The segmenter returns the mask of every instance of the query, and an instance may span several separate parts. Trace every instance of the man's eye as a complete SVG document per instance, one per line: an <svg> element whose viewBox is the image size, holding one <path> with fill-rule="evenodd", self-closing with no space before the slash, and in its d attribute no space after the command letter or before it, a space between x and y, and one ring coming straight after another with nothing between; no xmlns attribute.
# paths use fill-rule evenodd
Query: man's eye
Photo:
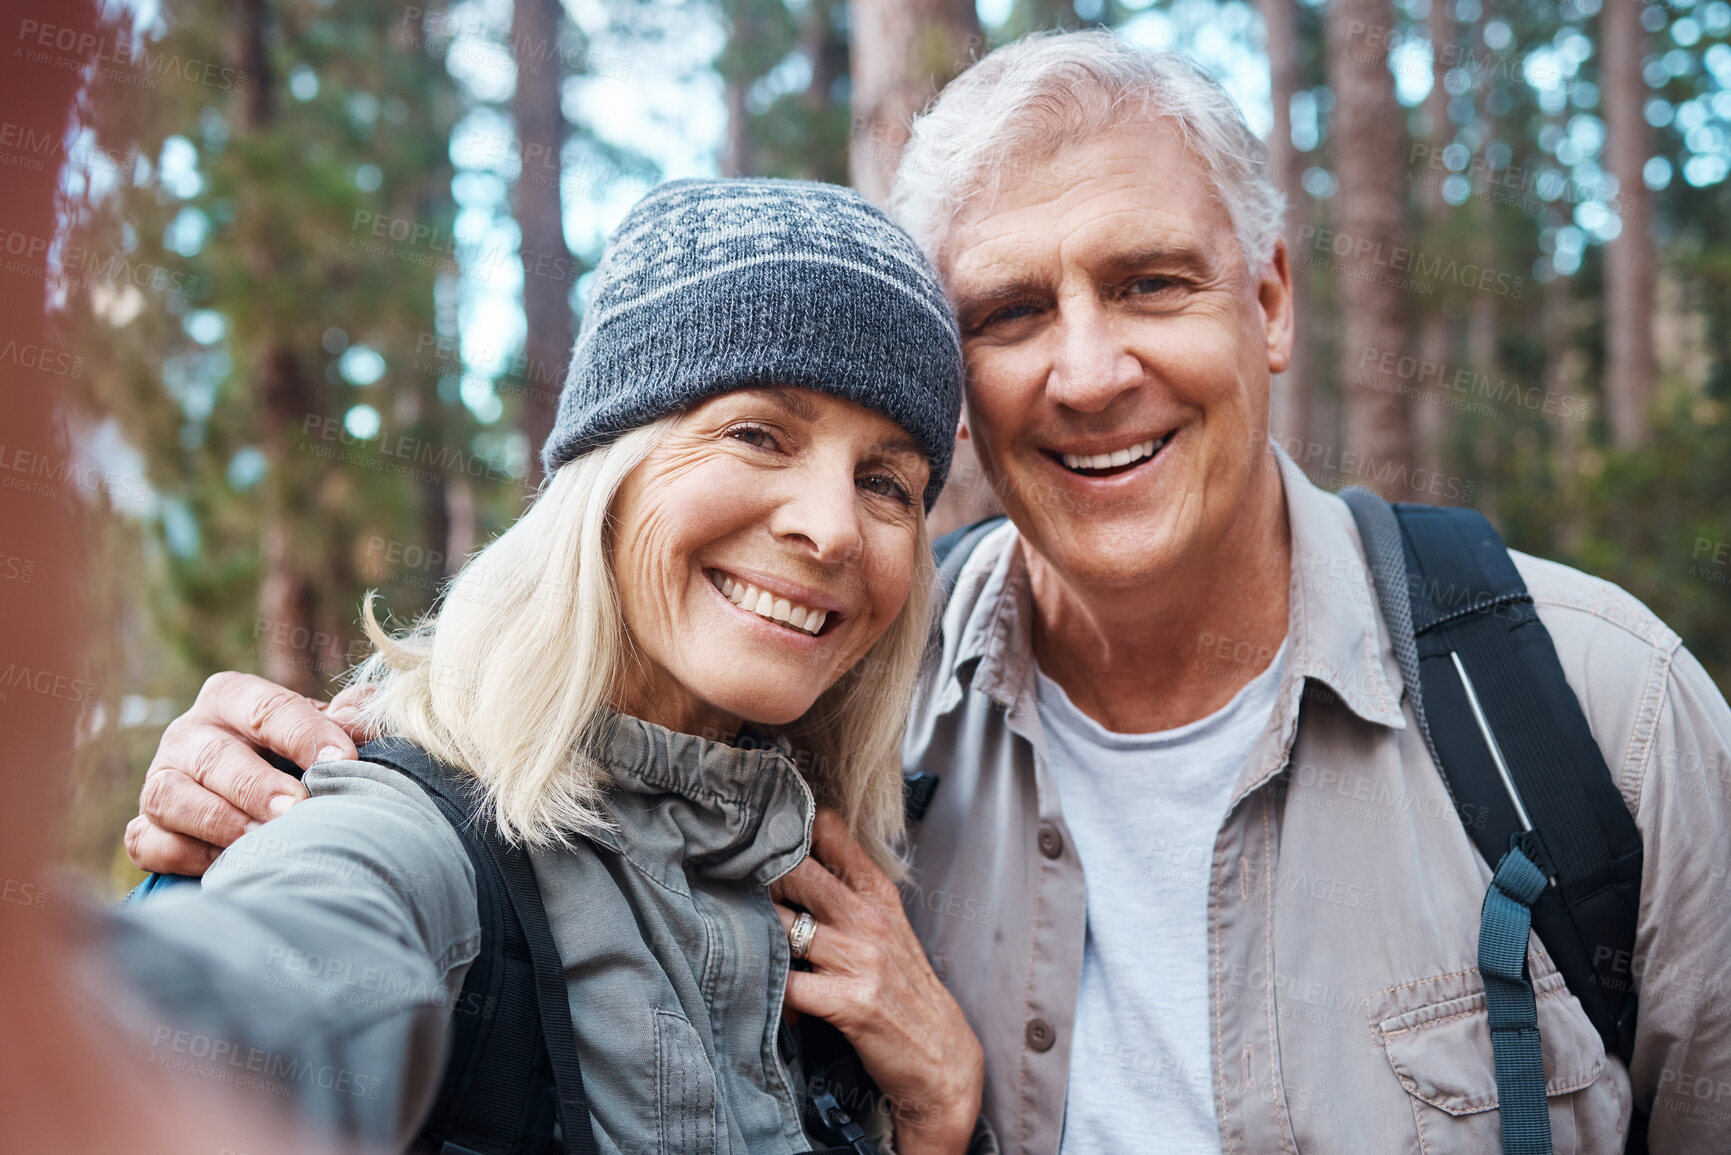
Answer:
<svg viewBox="0 0 1731 1155"><path fill-rule="evenodd" d="M1137 279L1130 286L1130 292L1144 295L1160 292L1177 287L1178 283L1174 278L1162 276L1150 276Z"/></svg>
<svg viewBox="0 0 1731 1155"><path fill-rule="evenodd" d="M1036 310L1035 305L1023 303L1007 306L999 309L990 314L982 323L982 328L1022 319L1033 314Z"/></svg>

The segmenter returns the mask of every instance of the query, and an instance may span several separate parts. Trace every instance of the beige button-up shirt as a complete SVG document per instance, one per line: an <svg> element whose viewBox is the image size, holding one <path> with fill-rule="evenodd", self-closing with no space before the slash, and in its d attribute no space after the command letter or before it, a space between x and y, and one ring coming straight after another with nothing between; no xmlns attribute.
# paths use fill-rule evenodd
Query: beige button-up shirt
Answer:
<svg viewBox="0 0 1731 1155"><path fill-rule="evenodd" d="M1350 512L1277 451L1291 530L1292 566L1288 653L1274 715L1238 778L1221 828L1196 834L1209 856L1210 1059L1222 1152L1483 1153L1500 1150L1493 1058L1476 955L1480 909L1490 877L1453 803L1402 700L1402 683ZM1139 1069L1133 1046L1085 1057L1073 1053L1073 1026L1086 929L1085 879L1060 807L1035 703L1031 592L1015 529L1007 524L984 540L968 562L945 613L943 651L923 673L904 753L907 767L943 778L915 837L915 868L905 904L934 965L981 1037L988 1063L984 1108L1007 1152L1056 1155L1062 1134L1068 1065L1086 1059L1140 1104L1173 1084L1163 1072ZM1649 1113L1652 1152L1731 1152L1731 708L1676 635L1635 599L1606 582L1517 552L1514 559L1646 844L1637 946L1627 966L1641 985L1639 1033L1631 1067L1608 1054L1536 938L1530 946L1556 1153L1622 1152L1633 1104ZM1232 639L1198 637L1194 661L1221 671L1272 657ZM1159 1111L1145 1119L1150 1151L1159 1149Z"/></svg>

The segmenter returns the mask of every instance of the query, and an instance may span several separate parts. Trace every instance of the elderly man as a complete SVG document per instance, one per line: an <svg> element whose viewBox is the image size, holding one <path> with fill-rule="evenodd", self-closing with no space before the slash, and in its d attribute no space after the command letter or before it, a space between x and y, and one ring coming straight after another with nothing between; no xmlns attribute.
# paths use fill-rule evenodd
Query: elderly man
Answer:
<svg viewBox="0 0 1731 1155"><path fill-rule="evenodd" d="M904 751L909 769L943 777L918 827L907 910L930 960L977 1030L986 1054L985 1110L1007 1150L1019 1152L1481 1152L1499 1149L1498 1089L1476 953L1489 875L1420 736L1348 507L1312 484L1267 438L1270 377L1287 367L1295 321L1279 194L1266 179L1264 150L1222 89L1180 56L1144 52L1101 32L1034 37L992 53L955 81L914 128L892 207L936 262L959 317L969 369L965 427L1010 518L969 554L943 618L943 647L926 668ZM1731 1000L1724 999L1731 709L1673 632L1623 591L1573 570L1516 554L1517 566L1647 848L1634 968L1646 978L1631 1064L1610 1055L1541 946L1529 947L1555 1151L1621 1152L1635 1112L1649 1117L1652 1151L1721 1150L1731 1107ZM349 736L301 698L235 674L216 679L164 738L127 843L140 866L196 872L247 824L292 803L296 787L258 762L250 742L308 761L327 744L348 755Z"/></svg>

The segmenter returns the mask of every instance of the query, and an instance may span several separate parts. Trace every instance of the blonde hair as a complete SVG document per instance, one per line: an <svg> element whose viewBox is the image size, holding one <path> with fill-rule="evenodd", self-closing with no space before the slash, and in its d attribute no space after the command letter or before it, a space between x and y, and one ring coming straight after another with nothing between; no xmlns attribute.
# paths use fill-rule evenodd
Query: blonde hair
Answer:
<svg viewBox="0 0 1731 1155"><path fill-rule="evenodd" d="M630 432L565 464L551 476L523 516L469 561L448 587L437 609L402 636L391 636L374 616L375 593L368 592L361 623L375 650L351 675L352 682L376 687L362 713L381 733L406 738L478 780L487 814L513 843L558 844L609 825L603 800L611 778L597 756L599 729L629 662L641 660L624 625L611 557L611 507L625 478L644 460L676 418L669 417ZM928 637L935 575L923 511L919 512L914 573L907 604L863 659L823 693L804 716L777 731L791 741L796 766L819 804L835 807L876 862L898 881L906 872L900 853L904 830L900 750L914 683Z"/></svg>

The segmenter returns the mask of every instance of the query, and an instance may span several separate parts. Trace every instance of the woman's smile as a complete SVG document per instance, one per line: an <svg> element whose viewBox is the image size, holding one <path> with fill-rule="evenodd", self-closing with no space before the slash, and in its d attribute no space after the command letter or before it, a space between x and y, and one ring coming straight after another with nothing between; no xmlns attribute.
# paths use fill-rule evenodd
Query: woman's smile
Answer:
<svg viewBox="0 0 1731 1155"><path fill-rule="evenodd" d="M842 616L838 609L819 607L829 605L828 599L812 596L802 590L790 590L778 582L765 580L754 574L755 581L729 571L708 567L704 572L711 585L735 608L749 613L757 619L781 627L783 632L805 637L815 637L824 634L826 624L839 623Z"/></svg>

